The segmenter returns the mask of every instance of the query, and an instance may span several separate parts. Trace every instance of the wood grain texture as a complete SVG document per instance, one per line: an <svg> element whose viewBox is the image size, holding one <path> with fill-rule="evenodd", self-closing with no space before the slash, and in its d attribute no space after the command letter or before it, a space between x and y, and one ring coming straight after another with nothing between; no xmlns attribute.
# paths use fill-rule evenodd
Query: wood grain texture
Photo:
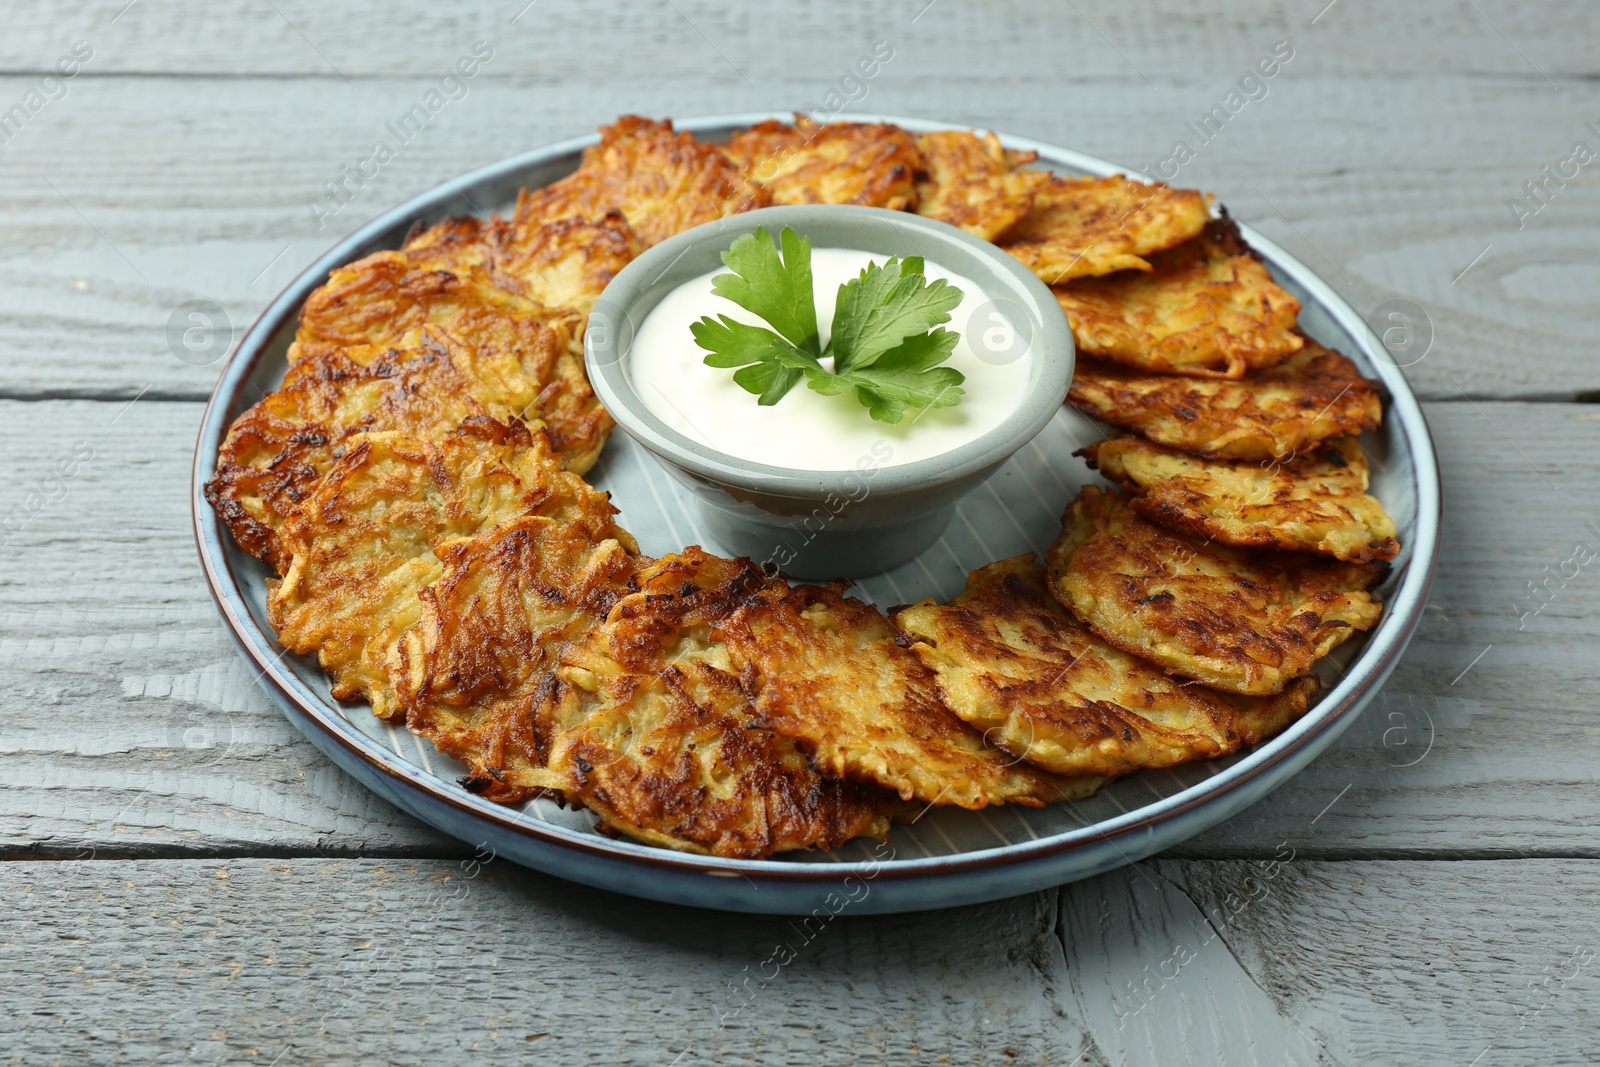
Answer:
<svg viewBox="0 0 1600 1067"><path fill-rule="evenodd" d="M347 782L282 720L233 651L202 583L189 530L187 484L197 403L0 402L0 446L16 474L0 503L0 522L37 492L41 509L12 535L10 554L27 565L0 578L0 746L12 773L0 782L0 819L9 852L72 856L85 847L103 854L166 854L178 850L438 849L442 841ZM1270 855L1281 840L1319 855L1597 855L1594 753L1600 744L1591 653L1600 634L1592 563L1564 585L1554 579L1536 601L1525 586L1556 574L1579 542L1600 549L1600 469L1600 420L1584 405L1454 403L1428 407L1446 477L1445 551L1425 623L1376 705L1320 760L1272 798L1181 848L1182 855ZM94 454L57 487L58 463L87 448Z"/></svg>
<svg viewBox="0 0 1600 1067"><path fill-rule="evenodd" d="M862 920L845 914L807 929L778 917L733 916L645 903L532 874L499 861L250 861L0 864L0 891L11 905L0 919L0 959L10 977L4 1053L25 1062L201 1059L213 1062L515 1062L636 1064L701 1063L771 1064L952 1062L964 1064L1069 1063L1087 1047L1079 1027L1062 1012L1054 987L1064 977L1053 892L952 912Z"/></svg>
<svg viewBox="0 0 1600 1067"><path fill-rule="evenodd" d="M631 23L628 48L550 46L589 36L577 28L611 16L592 7L541 2L513 26L503 10L455 15L424 5L383 20L292 4L229 15L225 50L212 26L145 0L111 26L107 14L37 16L6 42L0 101L22 100L57 53L78 37L95 42L95 58L5 146L0 178L0 396L203 396L217 367L190 367L171 354L165 330L173 310L188 299L216 300L240 331L305 262L387 206L484 162L582 132L631 109L674 115L815 106L879 39L896 50L855 107L996 126L1138 166L1154 166L1183 138L1198 152L1176 180L1205 188L1311 265L1364 314L1395 298L1414 302L1431 322L1432 352L1410 372L1424 396L1570 397L1600 388L1588 347L1597 325L1592 251L1600 241L1600 193L1586 170L1520 227L1506 203L1585 138L1600 149L1600 88L1582 44L1593 10L1574 3L1547 6L1536 19L1449 2L1380 10L1366 0L1343 0L1314 25L1295 5L1262 2L1220 18L1136 4L1111 15L941 2L913 24L909 13L813 3L723 14L686 4L615 16ZM484 70L321 229L306 206L480 38L497 49ZM1187 126L1220 102L1258 57L1288 38L1296 56L1213 140L1201 146Z"/></svg>
<svg viewBox="0 0 1600 1067"><path fill-rule="evenodd" d="M1508 204L1583 141L1600 149L1599 13L1589 0L1250 1L1194 5L805 1L780 5L394 2L372 9L292 0L195 8L178 0L45 1L9 11L0 43L0 116L22 102L77 39L95 50L81 72L0 145L0 859L0 969L8 979L0 1062L296 1062L813 1063L1567 1065L1594 1061L1597 936L1586 903L1597 890L1596 581L1600 532L1600 414L1574 399L1598 398L1600 200L1591 164L1520 224ZM474 856L354 785L286 724L230 646L203 586L188 529L187 478L195 428L219 365L190 366L172 353L166 327L185 300L217 301L239 332L304 263L382 209L467 169L637 111L675 116L823 106L857 59L883 40L896 54L849 107L1005 128L1138 167L1155 166L1278 40L1295 56L1174 179L1207 189L1315 269L1363 313L1406 299L1432 330L1432 349L1406 372L1428 405L1446 479L1445 553L1425 623L1379 700L1315 765L1261 804L1156 860L1047 893L947 913L838 921L813 939L779 919L702 913L613 896ZM478 40L495 48L482 72L320 229L306 205ZM776 946L788 943L797 957L765 983Z"/></svg>
<svg viewBox="0 0 1600 1067"><path fill-rule="evenodd" d="M1127 1063L1508 1065L1592 1063L1600 951L1591 917L1572 903L1585 896L1598 873L1594 861L1404 862L1317 862L1285 852L1280 863L1159 861L1061 889L1061 916L1068 963L1069 1017L1080 1018L1107 1063Z"/></svg>
<svg viewBox="0 0 1600 1067"><path fill-rule="evenodd" d="M1571 903L1600 890L1600 866L1589 860L1322 863L1292 856L1275 866L1234 861L1161 861L1003 903L919 915L851 919L803 931L781 918L721 915L620 898L487 860L164 860L0 864L0 959L9 975L5 1051L14 1062L438 1062L471 1054L488 1062L805 1064L847 1063L1264 1065L1394 1063L1507 1065L1588 1063L1598 1018L1595 929Z"/></svg>
<svg viewBox="0 0 1600 1067"><path fill-rule="evenodd" d="M0 746L5 769L0 791L22 806L0 814L0 854L44 849L62 855L274 848L289 843L301 850L349 833L354 850L460 849L353 783L319 755L285 720L223 635L219 617L203 585L188 522L187 477L199 407L143 400L133 403L4 403L9 473L0 505L0 537L22 562L0 572Z"/></svg>
<svg viewBox="0 0 1600 1067"><path fill-rule="evenodd" d="M480 39L520 46L498 73L623 77L643 65L701 79L741 70L759 85L777 61L815 68L833 58L842 40L897 34L939 54L952 74L977 78L987 73L955 62L985 56L991 42L1004 42L1014 75L1086 79L1144 73L1158 86L1187 76L1215 59L1250 59L1256 39L1299 36L1317 43L1321 71L1371 70L1401 81L1448 73L1565 83L1593 72L1594 55L1577 34L1592 25L1593 10L1581 0L1546 0L1535 19L1522 18L1509 0L1437 0L1390 9L1374 0L1256 1L1176 9L1147 0L1113 6L1043 5L1022 0L947 0L867 5L812 0L798 4L759 2L735 7L701 0L631 9L634 18L591 47L596 20L631 8L614 0L597 4L549 0L443 6L423 0L396 0L383 20L357 9L298 0L221 6L199 18L184 0L146 0L84 5L65 0L43 0L17 16L0 46L0 72L43 74L74 39L90 40L98 50L86 72L197 77L376 78L433 70L456 42ZM552 39L583 45L571 48L540 47ZM1498 25L1516 45L1495 34Z"/></svg>

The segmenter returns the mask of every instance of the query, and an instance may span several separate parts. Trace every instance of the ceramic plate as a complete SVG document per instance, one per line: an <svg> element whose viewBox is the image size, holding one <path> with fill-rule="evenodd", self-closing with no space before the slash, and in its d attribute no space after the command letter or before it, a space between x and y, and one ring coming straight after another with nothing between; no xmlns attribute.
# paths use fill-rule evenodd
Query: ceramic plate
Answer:
<svg viewBox="0 0 1600 1067"><path fill-rule="evenodd" d="M1390 673L1420 620L1437 558L1440 494L1434 449L1423 415L1408 385L1359 314L1308 268L1246 225L1240 228L1283 286L1302 302L1301 327L1384 383L1390 396L1383 429L1362 439L1373 460L1373 490L1397 521L1403 549L1380 592L1387 606L1379 626L1323 663L1325 690L1315 707L1284 734L1246 754L1122 779L1088 801L1034 809L1004 807L975 812L943 807L894 830L888 842L857 841L835 850L756 861L690 856L600 835L588 813L566 811L546 800L508 808L479 799L455 783L464 768L415 736L375 719L365 705L339 704L313 658L284 655L264 617L266 567L238 550L200 494L230 421L280 382L301 303L335 268L376 250L397 248L412 225L452 215L510 213L520 186L540 187L572 171L593 135L528 152L466 174L383 214L318 258L275 299L245 336L216 384L198 439L191 492L196 536L206 578L237 646L293 723L341 768L390 801L449 834L532 868L626 894L705 907L768 913L884 913L957 905L1014 895L1087 877L1167 848L1237 813L1298 772L1347 728ZM857 583L858 595L884 606L956 595L969 569L1045 546L1057 535L1062 507L1092 475L1072 450L1101 436L1095 426L1064 407L1042 434L962 503L945 537L912 563ZM624 524L651 555L707 541L690 498L642 449L618 432L588 479L612 493ZM1108 174L1122 168L1066 149L1001 133L1007 148L1038 151L1040 163L1063 173ZM750 114L681 121L676 125L712 141L773 115ZM880 116L835 116L840 120L895 122L914 131L948 128L945 124Z"/></svg>

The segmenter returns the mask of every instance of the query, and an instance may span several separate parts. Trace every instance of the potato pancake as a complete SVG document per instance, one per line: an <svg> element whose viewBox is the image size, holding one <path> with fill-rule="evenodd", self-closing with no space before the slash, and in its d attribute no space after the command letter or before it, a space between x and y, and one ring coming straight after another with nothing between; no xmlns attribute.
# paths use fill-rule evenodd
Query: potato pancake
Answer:
<svg viewBox="0 0 1600 1067"><path fill-rule="evenodd" d="M1036 160L1036 153L1006 154L995 134L958 131L940 131L918 135L914 140L923 162L916 181L916 213L954 225L986 240L992 240L1029 213L1038 190L1052 179L1047 171L1017 169Z"/></svg>
<svg viewBox="0 0 1600 1067"><path fill-rule="evenodd" d="M590 530L533 514L507 520L486 533L444 542L434 548L443 570L437 581L420 591L420 620L400 638L396 687L407 728L471 768L461 783L470 791L500 802L520 801L538 793L549 754L549 739L536 725L531 712L565 642L579 639L601 624L617 600L631 591L638 564L631 545L613 538L597 541Z"/></svg>
<svg viewBox="0 0 1600 1067"><path fill-rule="evenodd" d="M1277 697L1242 697L1175 680L1159 668L1102 641L1069 616L1046 592L1044 569L1029 555L992 563L969 574L966 590L947 606L927 601L895 611L894 622L917 641L910 647L936 674L940 696L962 719L985 731L986 740L1060 774L1113 776L1225 755L1272 735L1304 713L1318 686L1314 677L1295 680Z"/></svg>
<svg viewBox="0 0 1600 1067"><path fill-rule="evenodd" d="M1238 379L1249 370L1274 366L1302 347L1302 337L1294 331L1300 304L1275 283L1264 264L1246 247L1230 219L1212 220L1201 235L1149 258L1151 271L1123 271L1097 278L1082 278L1057 287L1054 292L1069 320L1078 352L1150 371Z"/></svg>
<svg viewBox="0 0 1600 1067"><path fill-rule="evenodd" d="M619 212L612 212L594 221L571 218L535 224L514 219L500 253L500 268L520 281L529 297L549 307L571 308L586 317L603 289L619 271L644 250L644 244Z"/></svg>
<svg viewBox="0 0 1600 1067"><path fill-rule="evenodd" d="M578 686L561 681L541 707L552 717L576 719L575 726L556 734L550 762L550 783L593 811L610 829L652 844L681 851L726 857L757 858L799 849L832 848L859 836L885 837L898 802L866 785L820 776L790 739L752 725L748 703L734 677L691 658L666 664L655 674L562 671L583 680Z"/></svg>
<svg viewBox="0 0 1600 1067"><path fill-rule="evenodd" d="M1063 533L1048 551L1049 591L1103 640L1179 674L1230 692L1258 696L1279 693L1293 680L1310 672L1315 661L1357 632L1372 627L1383 610L1366 591L1384 575L1384 565L1345 563L1297 553L1247 550L1217 545L1162 529L1137 515L1126 496L1087 485L1065 512Z"/></svg>
<svg viewBox="0 0 1600 1067"><path fill-rule="evenodd" d="M448 538L470 536L527 513L581 525L593 539L632 540L615 527L610 499L561 466L540 434L532 434L520 424L475 417L434 443L403 433L362 434L345 441L342 455L278 534L287 563L283 579L269 586L268 617L285 648L301 654L314 653L333 678L335 697L344 701L366 697L379 717L393 717L397 705L387 666L398 636L421 617L418 592L443 574L433 548Z"/></svg>
<svg viewBox="0 0 1600 1067"><path fill-rule="evenodd" d="M457 271L414 264L408 251L377 252L331 272L328 281L308 295L287 360L292 364L319 347L389 346L424 326L439 326L505 368L505 375L520 374L533 381L525 401L531 403L553 370L557 356L567 347L576 313L553 310L498 283L488 267L477 263L459 263Z"/></svg>
<svg viewBox="0 0 1600 1067"><path fill-rule="evenodd" d="M513 227L522 230L563 219L600 220L613 211L620 212L646 247L651 246L672 235L717 218L765 206L772 202L769 191L750 182L739 167L715 146L699 141L687 132L676 133L670 120L657 121L628 115L600 129L600 142L584 150L579 170L547 187L520 195Z"/></svg>
<svg viewBox="0 0 1600 1067"><path fill-rule="evenodd" d="M1285 462L1208 460L1127 435L1081 449L1090 466L1135 495L1131 507L1142 516L1168 528L1230 545L1316 552L1347 561L1391 560L1398 551L1395 524L1377 499L1368 494L1368 459L1354 436L1325 441L1306 454Z"/></svg>
<svg viewBox="0 0 1600 1067"><path fill-rule="evenodd" d="M1009 802L1029 806L1086 796L1101 784L1099 779L1064 779L1039 771L985 744L982 736L940 703L934 674L896 639L901 635L878 610L842 594L838 588L768 583L712 629L713 637L725 644L730 664L753 697L758 724L793 738L824 772L877 782L907 800L975 808Z"/></svg>
<svg viewBox="0 0 1600 1067"><path fill-rule="evenodd" d="M1151 264L1141 257L1170 248L1198 235L1209 219L1209 198L1196 191L1174 189L1160 183L1148 185L1117 175L1100 178L1086 177L1054 178L1037 191L1030 212L997 239L999 246L1025 264L1050 286L1078 277L1101 275L1128 269L1151 271Z"/></svg>
<svg viewBox="0 0 1600 1067"><path fill-rule="evenodd" d="M470 277L481 267L491 284L543 306L548 320L557 322L571 332L577 330L603 288L645 248L620 211L613 211L594 221L577 218L549 220L527 217L506 222L497 217L485 221L474 218L448 218L427 229L413 231L401 249L413 271L446 271ZM577 337L572 337L574 351L582 352ZM522 190L519 201L530 194Z"/></svg>
<svg viewBox="0 0 1600 1067"><path fill-rule="evenodd" d="M282 572L286 565L275 531L294 514L355 433L403 430L417 436L440 438L474 416L512 420L516 411L504 401L506 391L473 376L479 365L470 352L439 330L431 328L419 334L417 347L402 349L318 349L290 367L282 385L236 419L220 449L216 472L204 492L241 548Z"/></svg>
<svg viewBox="0 0 1600 1067"><path fill-rule="evenodd" d="M900 127L887 124L830 123L818 124L798 114L793 125L770 119L733 135L721 148L739 166L746 177L771 191L771 204L851 204L900 210L912 207L916 199L915 178L923 160L911 135Z"/></svg>
<svg viewBox="0 0 1600 1067"><path fill-rule="evenodd" d="M832 847L859 835L883 836L900 801L875 788L819 774L792 740L759 726L739 679L727 671L726 651L708 639L708 627L763 578L747 560L723 560L693 548L647 565L638 576L639 591L619 600L603 627L563 649L559 679L544 688L533 713L551 744L548 775L541 780L591 809L613 830L665 847L718 856L758 857L801 848Z"/></svg>
<svg viewBox="0 0 1600 1067"><path fill-rule="evenodd" d="M1312 450L1319 442L1379 427L1383 404L1379 383L1362 378L1351 360L1306 336L1302 349L1283 363L1235 381L1146 373L1090 359L1078 360L1068 399L1082 413L1140 434L1163 445L1216 458L1255 460L1285 459Z"/></svg>
<svg viewBox="0 0 1600 1067"><path fill-rule="evenodd" d="M578 310L554 309L506 287L517 283L478 264L462 264L462 273L414 267L409 252L380 252L332 272L328 282L308 296L289 358L291 364L326 346L364 346L377 351L401 344L423 326L441 327L466 348L472 378L520 418L541 421L558 453L580 474L594 464L613 425L589 385L580 354L571 345L581 319Z"/></svg>
<svg viewBox="0 0 1600 1067"><path fill-rule="evenodd" d="M493 271L496 266L500 244L507 225L497 217L487 221L472 217L450 217L426 228L414 227L403 243L402 250L411 269L422 271L447 271L458 274L467 274L474 266Z"/></svg>

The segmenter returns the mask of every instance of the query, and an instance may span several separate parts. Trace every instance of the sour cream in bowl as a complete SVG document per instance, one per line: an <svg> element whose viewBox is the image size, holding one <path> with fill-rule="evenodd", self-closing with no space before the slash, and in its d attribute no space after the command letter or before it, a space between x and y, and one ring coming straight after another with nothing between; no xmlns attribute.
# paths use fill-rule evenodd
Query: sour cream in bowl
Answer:
<svg viewBox="0 0 1600 1067"><path fill-rule="evenodd" d="M723 315L751 325L763 324L757 316L713 292L713 279L729 270L724 266L683 282L664 297L640 322L629 357L628 374L642 401L663 423L687 437L740 460L789 469L819 471L850 471L862 456L884 456L883 466L895 466L943 455L996 429L1024 403L1034 354L1031 340L975 281L928 261L924 272L930 281L944 280L962 292L961 301L949 314L949 325L959 337L945 365L963 373L962 398L955 406L912 409L896 424L871 419L853 394L824 395L809 388L794 387L779 403L765 407L736 383L730 371L705 365L706 350L695 343L690 327L702 317ZM816 248L811 253L816 313L822 344L828 344L839 288L871 265L893 258L860 249Z"/></svg>
<svg viewBox="0 0 1600 1067"><path fill-rule="evenodd" d="M585 335L586 364L596 391L619 426L694 491L713 549L744 556L801 578L853 577L882 572L914 557L939 539L958 501L1044 428L1064 400L1074 360L1070 331L1056 300L1032 273L999 249L954 227L907 213L836 205L765 208L688 230L648 250L616 276L597 303ZM805 316L800 284L781 290L775 241L785 228L809 243L811 318ZM745 284L719 293L716 278L739 274L751 256ZM785 239L781 266L791 268L796 248ZM744 235L742 258L723 259ZM903 324L914 319L917 327L902 341ZM841 335L833 336L842 292ZM750 292L786 297L761 303ZM758 257L757 232L769 251Z"/></svg>

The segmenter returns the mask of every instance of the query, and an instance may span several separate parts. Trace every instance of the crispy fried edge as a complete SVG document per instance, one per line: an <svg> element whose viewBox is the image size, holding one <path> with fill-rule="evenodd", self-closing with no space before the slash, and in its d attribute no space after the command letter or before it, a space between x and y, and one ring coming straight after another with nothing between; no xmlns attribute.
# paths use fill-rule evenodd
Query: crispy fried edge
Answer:
<svg viewBox="0 0 1600 1067"><path fill-rule="evenodd" d="M1049 171L1020 169L1038 159L1035 152L1015 153L1004 151L997 136L991 132L980 135L975 131L945 130L916 135L914 139L924 161L917 177L915 213L949 223L991 242L1029 213L1038 190L1051 181ZM986 216L972 206L966 195L973 189L997 190L1002 192L987 205L992 213ZM987 167L960 169L959 164L970 163L974 153L987 158ZM945 146L954 142L962 147L946 150Z"/></svg>
<svg viewBox="0 0 1600 1067"><path fill-rule="evenodd" d="M1244 465L1241 461L1214 460L1196 456L1131 435L1090 444L1074 453L1134 497L1131 507L1146 519L1175 531L1237 547L1309 551L1352 563L1394 559L1399 550L1393 520L1370 492L1344 497L1322 496L1307 502L1324 502L1344 509L1349 518L1345 529L1361 529L1370 535L1364 543L1354 548L1343 548L1325 535L1317 538L1297 533L1293 528L1304 523L1249 521L1221 507L1205 508L1199 500L1215 503L1215 498L1190 486L1185 477L1140 481L1127 469L1122 455L1129 450L1143 451L1196 469L1197 476L1204 477L1206 467ZM1335 450L1346 467L1358 470L1363 491L1367 485L1367 461L1356 437L1333 438L1318 447L1318 453ZM1271 477L1299 478L1309 467L1330 462L1315 453L1282 463L1271 461ZM1383 521L1376 527L1340 500L1350 501Z"/></svg>
<svg viewBox="0 0 1600 1067"><path fill-rule="evenodd" d="M1056 681L1042 686L1033 678L1005 674L976 659L986 649L1008 653L1042 667L1048 660L1016 647L988 629L985 622L996 617L1011 621L1028 614L1038 626L1077 630L1085 644L1099 644L1113 657L1127 657L1148 667L1152 674L1166 679L1163 669L1104 641L1072 618L1048 593L1043 569L1031 554L994 562L970 572L965 590L946 606L929 600L895 610L894 621L915 640L911 647L939 676L939 687L946 704L966 721L985 731L985 737L1051 771L1060 774L1117 776L1225 756L1282 728L1305 712L1318 684L1314 677L1298 679L1277 696L1243 697L1172 679L1166 684L1192 698L1199 712L1227 716L1227 723L1218 723L1221 738L1203 730L1172 727L1145 717L1131 701L1085 700L1070 690L1070 673L1082 654L1063 666ZM1050 686L1065 687L1079 703L1066 709L1078 721L1049 723L1053 732L1078 732L1079 750L1054 760L1043 750L1031 705L1010 703L1008 692L1020 688L1036 694ZM969 676L963 679L991 703L980 707L956 696L945 671ZM1103 751L1103 744L1083 739L1084 727L1099 733L1104 741L1119 740L1125 744L1114 755ZM984 612L1001 595L1009 599L998 616ZM962 655L960 660L945 638L953 633Z"/></svg>
<svg viewBox="0 0 1600 1067"><path fill-rule="evenodd" d="M893 210L911 210L917 201L916 176L924 161L912 135L901 127L886 123L816 122L796 112L793 126L772 118L734 134L721 150L738 164L750 180L771 191L774 205L832 202L876 207ZM838 178L839 183L853 190L854 195L845 201L825 201L790 195L791 186L812 192L812 186L797 176L812 165L834 174L863 175L866 180L860 183ZM875 158L844 163L827 157L818 146L836 139L847 139L864 151L876 151ZM765 177L762 173L763 165L777 163ZM784 169L783 165L799 157L799 162ZM815 159L807 159L806 152L816 150Z"/></svg>
<svg viewBox="0 0 1600 1067"><path fill-rule="evenodd" d="M652 224L655 216L637 217L629 213L626 198L615 192L619 174L606 160L632 154L641 145L640 154L655 152L657 161L683 166L692 184L721 186L721 192L710 194L718 202L715 214L689 222L690 226L769 205L771 192L753 181L717 146L699 140L687 131L677 131L670 120L655 120L636 115L625 115L600 128L600 141L584 150L579 168L573 173L538 190L519 195L514 225L543 224L574 217L592 220L612 211L620 211L647 248L688 227L667 232ZM621 175L619 180L626 182L632 175Z"/></svg>
<svg viewBox="0 0 1600 1067"><path fill-rule="evenodd" d="M1064 778L1019 763L1015 757L984 745L982 737L939 700L934 672L901 644L899 632L881 612L843 593L838 585L760 589L713 631L728 644L730 655L755 703L759 724L794 738L814 761L834 775L872 781L899 793L902 799L975 808L1008 803L1036 807L1058 799L1078 799L1095 791L1102 781ZM823 721L815 712L797 714L808 702L794 691L805 683L827 685L827 676L814 671L802 678L795 670L772 667L750 617L764 611L772 613L767 628L816 626L805 613L819 604L831 615L829 628L849 629L858 639L872 629L882 633L868 640L886 655L900 660L917 691L908 691L891 714L872 725L931 752L927 737L937 737L952 762L966 765L965 782L945 779L914 761L906 762L902 748L875 741L867 732L850 731L848 723ZM806 633L784 632L804 643Z"/></svg>
<svg viewBox="0 0 1600 1067"><path fill-rule="evenodd" d="M1174 246L1199 234L1209 218L1210 196L1194 190L1176 189L1161 182L1143 183L1119 174L1101 177L1087 176L1057 177L1037 191L1032 210L995 240L998 245L1023 263L1050 286L1078 277L1101 275L1124 269L1147 271L1152 269L1145 256ZM1093 187L1151 190L1134 209L1116 218L1117 228L1104 227L1100 238L1063 263L1065 238L1054 238L1046 223L1047 215L1080 198L1078 191ZM1123 225L1132 217L1142 213L1152 204L1159 204L1162 212L1177 215L1187 212L1191 219L1173 219L1169 227L1153 227L1158 237ZM1113 212L1117 208L1091 201L1093 209L1090 219ZM1097 257L1088 254L1114 239L1115 246Z"/></svg>
<svg viewBox="0 0 1600 1067"><path fill-rule="evenodd" d="M1301 304L1275 282L1258 254L1246 244L1236 225L1225 210L1195 237L1150 257L1150 272L1123 272L1072 280L1052 290L1069 320L1080 353L1159 373L1237 379L1254 370L1278 365L1303 347L1303 336L1294 330ZM1171 291L1191 300L1201 296L1214 296L1226 285L1232 294L1252 293L1265 305L1260 316L1250 316L1251 330L1244 333L1220 329L1222 319L1213 312L1203 327L1158 334L1150 327L1155 314L1145 311L1136 316L1117 299L1123 286L1130 286L1142 293L1163 282L1172 282ZM1209 277L1220 263L1226 263L1234 274L1234 282L1220 282ZM1203 267L1206 281L1188 281L1188 275ZM1205 359L1178 359L1189 349Z"/></svg>
<svg viewBox="0 0 1600 1067"><path fill-rule="evenodd" d="M1305 336L1305 347L1281 365L1238 380L1206 379L1138 371L1121 365L1080 358L1076 366L1067 401L1083 414L1137 433L1159 444L1211 458L1247 460L1284 460L1329 438L1377 428L1381 424L1383 391L1380 383L1363 378L1350 358ZM1249 391L1257 384L1275 385L1281 381L1303 388L1297 409L1319 411L1308 423L1300 418L1265 414ZM1216 397L1200 395L1199 390L1236 388L1261 415L1251 415L1243 429L1221 414ZM1220 431L1201 443L1175 430L1202 421ZM1159 392L1143 392L1138 386L1154 381ZM1325 421L1329 429L1325 434L1315 431Z"/></svg>
<svg viewBox="0 0 1600 1067"><path fill-rule="evenodd" d="M1066 575L1077 552L1101 533L1111 507L1127 507L1127 497L1088 484L1065 510L1062 535L1046 551L1050 594L1101 639L1129 654L1158 663L1170 673L1192 678L1214 688L1243 696L1264 696L1281 692L1292 680L1310 672L1318 662L1355 633L1369 629L1381 618L1382 604L1369 598L1361 618L1323 623L1321 614L1317 615L1316 639L1306 638L1312 652L1302 671L1263 665L1238 648L1221 657L1186 652L1178 663L1096 622L1093 609L1096 597L1085 591L1080 597L1067 587ZM1387 568L1379 565L1339 564L1322 561L1321 566L1369 567L1368 590L1380 582ZM1216 551L1248 554L1249 550L1218 547ZM1182 543L1184 535L1163 531L1168 538ZM1129 522L1145 521L1129 508ZM1207 546L1189 547L1193 554L1203 554ZM1300 612L1284 621L1291 622L1307 613ZM1194 666L1204 660L1218 666Z"/></svg>

